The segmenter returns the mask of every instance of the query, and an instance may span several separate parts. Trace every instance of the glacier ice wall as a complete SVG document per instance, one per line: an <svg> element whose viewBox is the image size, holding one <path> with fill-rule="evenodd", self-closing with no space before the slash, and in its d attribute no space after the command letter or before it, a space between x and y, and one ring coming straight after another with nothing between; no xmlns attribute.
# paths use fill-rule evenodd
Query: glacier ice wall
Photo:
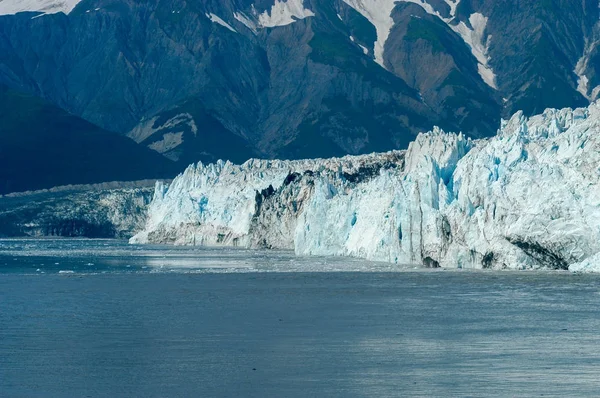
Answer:
<svg viewBox="0 0 600 398"><path fill-rule="evenodd" d="M590 265L581 263L600 252L600 103L581 109L546 110L542 115L526 118L521 112L503 122L497 136L486 140L472 141L459 134L449 134L438 129L419 135L406 151L341 158L298 161L250 161L240 166L222 162L210 165L192 165L167 188L158 182L146 227L131 241L205 245L224 245L294 249L298 255L336 255L360 257L372 260L440 267L483 268L537 268L568 269L571 264L590 269Z"/></svg>
<svg viewBox="0 0 600 398"><path fill-rule="evenodd" d="M49 236L126 239L144 227L147 214L147 209L153 196L152 180L139 182L117 182L101 184L82 185L58 187L48 190L0 195L0 237L45 237Z"/></svg>
<svg viewBox="0 0 600 398"><path fill-rule="evenodd" d="M220 161L214 164L205 165L201 163L189 166L184 173L175 178L168 189L161 182L157 182L153 199L148 214L146 228L131 240L136 243L163 243L205 245L225 245L251 247L294 248L292 232L305 201L312 196L314 182L320 179L339 185L344 179L343 175L349 176L361 172L360 167L377 169L384 164L394 168L402 155L401 151L345 158L290 161L272 160L250 160L241 165ZM277 228L283 233L276 233Z"/></svg>

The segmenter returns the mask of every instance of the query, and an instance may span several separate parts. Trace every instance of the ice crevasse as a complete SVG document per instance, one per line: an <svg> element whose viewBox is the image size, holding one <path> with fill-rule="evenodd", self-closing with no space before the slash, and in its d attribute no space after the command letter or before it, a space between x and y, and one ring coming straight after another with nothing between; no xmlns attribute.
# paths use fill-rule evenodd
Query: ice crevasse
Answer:
<svg viewBox="0 0 600 398"><path fill-rule="evenodd" d="M299 255L338 255L405 264L422 264L429 267L468 268L545 268L584 271L600 271L600 102L586 108L554 110L549 108L542 114L528 118L519 112L502 124L496 137L476 141L438 129L418 135L406 151L338 158L295 161L251 160L239 166L226 162L192 165L168 186L158 182L145 228L132 239L132 243L164 243L198 245L220 245L293 249Z"/></svg>

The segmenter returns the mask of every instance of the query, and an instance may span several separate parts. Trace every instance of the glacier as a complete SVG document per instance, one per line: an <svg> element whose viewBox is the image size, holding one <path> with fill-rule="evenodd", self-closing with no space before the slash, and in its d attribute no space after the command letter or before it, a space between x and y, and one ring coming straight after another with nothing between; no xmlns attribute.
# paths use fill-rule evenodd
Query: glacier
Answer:
<svg viewBox="0 0 600 398"><path fill-rule="evenodd" d="M31 237L39 238L46 237L75 237L128 239L145 226L147 208L153 196L154 180L145 180L134 182L110 182L98 184L62 186L38 191L14 193L0 196L0 238Z"/></svg>
<svg viewBox="0 0 600 398"><path fill-rule="evenodd" d="M521 111L503 122L496 136L488 139L474 140L436 128L429 132L419 134L406 151L301 161L251 160L239 166L226 162L192 165L169 185L157 182L144 229L131 239L131 243L165 243L185 245L231 246L293 249L299 256L318 255L348 256L392 263L451 268L535 269L539 268L582 271L600 270L600 117L600 103L593 103L587 108L548 109L541 115L526 118Z"/></svg>

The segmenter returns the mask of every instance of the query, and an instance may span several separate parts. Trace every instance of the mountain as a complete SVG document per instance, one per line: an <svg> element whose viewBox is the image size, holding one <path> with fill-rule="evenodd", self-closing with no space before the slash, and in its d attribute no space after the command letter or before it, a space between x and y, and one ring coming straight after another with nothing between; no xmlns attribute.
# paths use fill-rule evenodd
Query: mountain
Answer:
<svg viewBox="0 0 600 398"><path fill-rule="evenodd" d="M47 188L59 185L93 183L118 180L139 180L147 176L158 178L166 178L176 173L175 165L156 153L136 144L131 140L115 133L105 131L38 98L12 90L0 85L0 194L17 191Z"/></svg>
<svg viewBox="0 0 600 398"><path fill-rule="evenodd" d="M385 262L452 268L501 268L599 269L600 249L600 177L598 171L600 160L600 103L587 108L551 110L529 118L520 111L504 124L496 137L474 141L459 134L449 134L438 129L419 135L407 150L340 158L290 161L252 160L238 166L227 162L191 165L168 186L158 182L149 208L145 229L132 238L133 243L161 243L259 248L294 249L298 255L325 255L350 256Z"/></svg>
<svg viewBox="0 0 600 398"><path fill-rule="evenodd" d="M107 131L130 137L141 146L151 149L181 168L194 161L213 162L220 158L240 162L252 157L281 158L328 157L404 148L420 133L436 125L477 139L495 134L502 118L522 109L526 116L541 112L547 107L586 106L600 94L598 1L544 0L224 0L80 0L2 0L0 8L0 84L43 99Z"/></svg>
<svg viewBox="0 0 600 398"><path fill-rule="evenodd" d="M234 3L167 2L109 1L79 3L68 16L61 13L34 18L35 14L24 13L0 18L0 64L4 65L3 81L11 86L45 97L72 113L108 130L125 134L183 164L193 161L224 159L242 160L252 156L287 157L321 156L379 150L396 146L405 146L416 133L438 119L435 114L405 82L373 62L358 45L350 41L348 31L340 22L330 3L321 16L287 21L267 18L249 3L239 10ZM244 11L256 21L245 21L252 29L234 18L244 19Z"/></svg>

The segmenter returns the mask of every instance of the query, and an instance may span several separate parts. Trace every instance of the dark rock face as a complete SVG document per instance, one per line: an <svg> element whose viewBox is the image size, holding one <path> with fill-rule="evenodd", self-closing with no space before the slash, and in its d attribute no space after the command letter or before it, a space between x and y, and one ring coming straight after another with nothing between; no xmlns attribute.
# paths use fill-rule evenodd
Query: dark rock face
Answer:
<svg viewBox="0 0 600 398"><path fill-rule="evenodd" d="M253 156L286 158L323 157L404 148L417 133L436 125L477 137L495 134L501 117L520 109L531 115L549 107L585 105L599 93L600 78L596 70L600 62L598 1L542 0L460 0L454 10L446 0L426 0L430 11L415 3L398 1L391 15L394 23L384 47L383 68L374 61L374 43L378 36L374 24L342 0L305 0L303 5L315 15L283 26L259 27L260 14L272 8L274 0L147 0L83 0L69 15L55 14L32 19L33 12L0 17L0 84L40 97L105 130L121 134L159 153L178 169L192 162L228 159L239 162ZM476 13L486 19L481 39L486 45L489 68L495 73L495 89L483 81L477 60L457 26L475 29L470 18ZM211 14L220 17L229 27L211 20ZM581 85L576 70L587 78L587 85ZM131 155L131 163L138 162L137 155Z"/></svg>
<svg viewBox="0 0 600 398"><path fill-rule="evenodd" d="M0 48L5 49L0 56L3 72L0 81L47 98L67 110L111 131L127 133L156 118L138 137L146 145L158 147L164 135L181 133L180 126L169 126L168 121L179 115L190 115L197 132L183 131L182 141L195 148L165 149L171 158L186 164L199 158L246 158L253 155L288 157L326 156L386 149L407 144L412 136L437 121L435 115L402 80L378 66L349 40L349 30L340 24L333 6L325 4L319 6L319 17L304 19L286 26L262 29L255 34L232 17L236 4L196 4L174 1L105 1L81 2L69 16L58 14L34 19L22 14L0 18ZM211 21L204 13L209 11L225 17L238 33ZM205 141L217 141L216 136L223 140L216 145L205 145ZM236 141L232 152L226 141ZM85 12L92 7L100 11ZM45 60L40 69L38 59Z"/></svg>
<svg viewBox="0 0 600 398"><path fill-rule="evenodd" d="M477 61L461 37L457 34L441 19L426 12L418 5L411 3L397 5L393 14L395 25L386 44L386 63L389 69L401 77L413 87L417 88L427 103L435 109L449 125L461 126L458 128L475 137L488 136L497 129L501 110L499 94L484 82L478 72Z"/></svg>
<svg viewBox="0 0 600 398"><path fill-rule="evenodd" d="M600 82L597 76L598 60L598 1L536 0L517 1L473 0L461 0L457 6L455 16L447 25L438 17L426 13L423 8L416 4L398 3L393 14L395 23L386 46L386 62L390 69L420 91L425 99L442 117L460 125L463 131L485 135L495 132L499 114L506 118L521 109L527 115L537 114L548 108L585 106L599 94L591 92ZM490 68L495 72L497 91L485 86L477 73L475 60L456 32L448 27L462 23L472 28L470 18L475 12L487 18L483 41L489 41L488 55ZM585 74L589 81L585 96L577 89L579 77L575 72L576 66L583 57L581 72ZM426 0L442 18L449 18L447 2Z"/></svg>
<svg viewBox="0 0 600 398"><path fill-rule="evenodd" d="M115 133L103 130L80 118L73 116L41 99L17 92L0 85L0 194L22 191L49 188L59 185L94 183L121 180L140 180L146 177L165 178L172 176L178 171L173 163L147 148L137 145L129 139Z"/></svg>
<svg viewBox="0 0 600 398"><path fill-rule="evenodd" d="M462 0L462 4L489 17L487 32L492 38L490 45L490 62L496 73L499 91L506 100L504 115L508 115L522 109L526 115L541 113L545 108L552 107L556 108L584 106L589 103L583 95L577 91L577 76L574 71L578 62L586 50L586 42L596 49L594 29L599 24L598 0L576 2L565 0L551 0L539 1L533 0L500 2L492 0ZM586 74L591 77L600 65L590 61ZM590 82L590 87L598 86L598 81Z"/></svg>

